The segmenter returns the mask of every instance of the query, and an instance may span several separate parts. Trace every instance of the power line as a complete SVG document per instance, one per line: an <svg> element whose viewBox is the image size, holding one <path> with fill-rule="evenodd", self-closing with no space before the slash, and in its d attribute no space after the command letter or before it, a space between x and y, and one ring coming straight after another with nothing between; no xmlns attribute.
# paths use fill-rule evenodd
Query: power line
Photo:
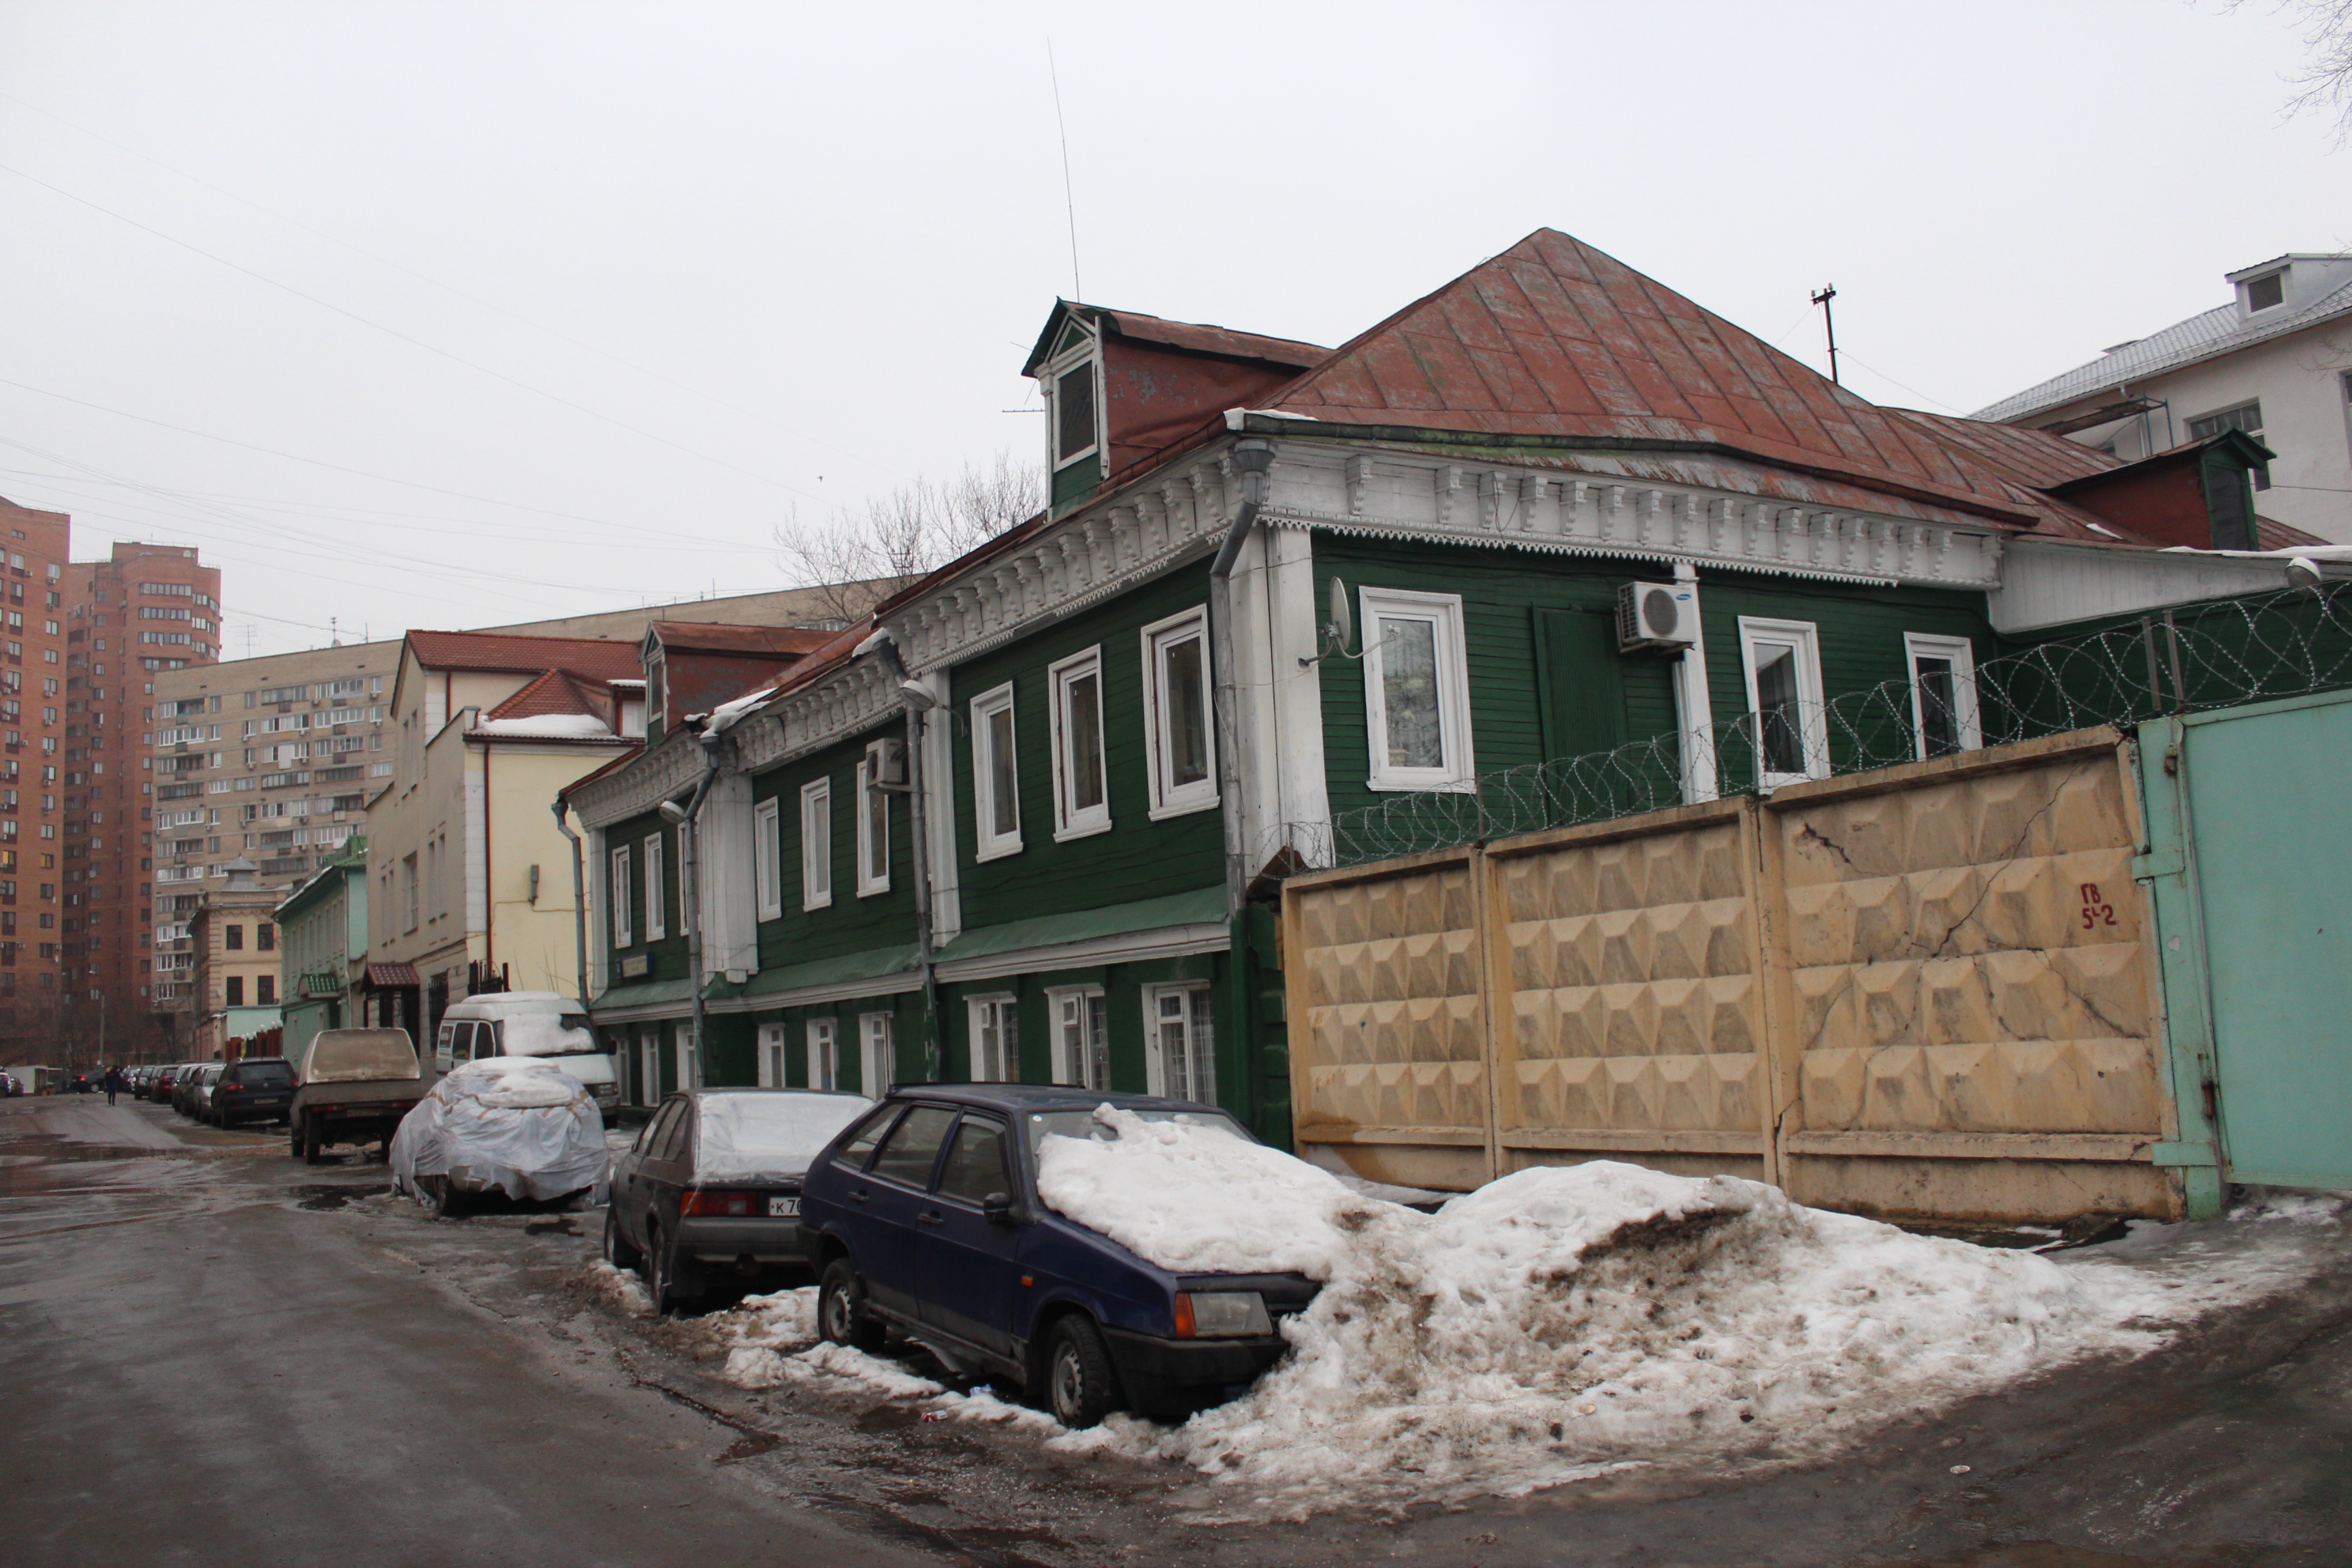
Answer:
<svg viewBox="0 0 2352 1568"><path fill-rule="evenodd" d="M9 165L0 163L0 170L290 295L413 346L632 434L814 501L824 499L734 463L632 425L572 400L538 387L302 290Z"/></svg>
<svg viewBox="0 0 2352 1568"><path fill-rule="evenodd" d="M1075 222L1075 205L1068 154L1068 140L1050 37L1047 40L1049 61L1049 78L1052 87L1060 137L1061 158L1066 187L1066 208L1073 265L1074 299L1081 301L1085 299L1079 268L1077 238Z"/></svg>
<svg viewBox="0 0 2352 1568"><path fill-rule="evenodd" d="M832 442L782 425L773 418L633 362L346 239L275 209L109 137L13 94L0 90L0 97L86 136L292 226L580 349L744 416L763 422L785 434L860 461L869 460Z"/></svg>
<svg viewBox="0 0 2352 1568"><path fill-rule="evenodd" d="M440 495L574 521L634 531L643 531L643 526L476 495L275 449L131 413L1 376L0 384L173 432L284 459Z"/></svg>

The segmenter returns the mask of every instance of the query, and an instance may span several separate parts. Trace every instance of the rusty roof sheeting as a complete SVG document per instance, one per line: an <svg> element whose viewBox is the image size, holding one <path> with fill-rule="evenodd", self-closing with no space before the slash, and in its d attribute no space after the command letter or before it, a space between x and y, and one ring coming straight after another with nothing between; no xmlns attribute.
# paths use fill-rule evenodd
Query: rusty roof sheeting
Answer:
<svg viewBox="0 0 2352 1568"><path fill-rule="evenodd" d="M539 637L493 633L411 630L405 638L421 663L428 668L535 675L551 669L567 669L589 679L601 680L642 678L644 672L639 649L634 641Z"/></svg>

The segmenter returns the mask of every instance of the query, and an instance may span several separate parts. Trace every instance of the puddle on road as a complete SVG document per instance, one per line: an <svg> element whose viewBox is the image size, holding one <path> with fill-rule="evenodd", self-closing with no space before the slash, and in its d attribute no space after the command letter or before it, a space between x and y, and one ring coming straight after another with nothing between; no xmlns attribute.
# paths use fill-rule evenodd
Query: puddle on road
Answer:
<svg viewBox="0 0 2352 1568"><path fill-rule="evenodd" d="M2159 1568L2155 1560L2059 1545L2046 1541L1989 1545L1931 1558L1913 1556L1886 1560L1869 1568Z"/></svg>
<svg viewBox="0 0 2352 1568"><path fill-rule="evenodd" d="M352 1201L391 1194L392 1186L386 1183L372 1184L326 1185L308 1185L296 1187L291 1191L301 1195L296 1206L307 1211L331 1211L342 1209Z"/></svg>

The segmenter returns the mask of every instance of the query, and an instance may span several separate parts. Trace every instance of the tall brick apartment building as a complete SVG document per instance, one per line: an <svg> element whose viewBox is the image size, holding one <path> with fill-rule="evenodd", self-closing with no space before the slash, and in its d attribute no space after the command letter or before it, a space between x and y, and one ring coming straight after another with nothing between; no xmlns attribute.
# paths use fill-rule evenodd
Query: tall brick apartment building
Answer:
<svg viewBox="0 0 2352 1568"><path fill-rule="evenodd" d="M65 683L68 675L63 585L69 547L68 516L0 500L0 1057L20 1061L54 1061L66 981L62 956L65 872Z"/></svg>
<svg viewBox="0 0 2352 1568"><path fill-rule="evenodd" d="M66 612L62 845L63 900L59 933L60 1037L94 1051L102 1038L110 1060L147 1055L162 1043L154 1013L152 933L155 798L178 759L151 756L145 738L161 724L152 712L158 674L217 662L221 646L221 573L201 563L194 548L116 542L108 559L66 564L62 595Z"/></svg>

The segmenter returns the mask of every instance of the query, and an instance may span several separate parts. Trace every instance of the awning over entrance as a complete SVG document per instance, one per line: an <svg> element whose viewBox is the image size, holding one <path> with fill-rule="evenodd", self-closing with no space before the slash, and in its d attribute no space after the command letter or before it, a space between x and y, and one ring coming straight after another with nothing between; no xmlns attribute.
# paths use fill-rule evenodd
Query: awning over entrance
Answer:
<svg viewBox="0 0 2352 1568"><path fill-rule="evenodd" d="M366 983L373 989L390 989L419 986L422 983L415 965L404 963L371 963L366 965Z"/></svg>

